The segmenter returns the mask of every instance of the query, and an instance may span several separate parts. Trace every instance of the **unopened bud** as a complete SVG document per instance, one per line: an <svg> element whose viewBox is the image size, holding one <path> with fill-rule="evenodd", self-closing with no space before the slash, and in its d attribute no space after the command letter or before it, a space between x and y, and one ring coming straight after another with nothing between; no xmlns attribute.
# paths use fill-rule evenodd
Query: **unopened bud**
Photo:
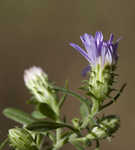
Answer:
<svg viewBox="0 0 135 150"><path fill-rule="evenodd" d="M35 67L35 66L27 70L25 70L24 75L24 79L26 87L27 87L38 101L42 103L46 103L52 107L55 112L57 108L56 107L56 98L55 91L54 91L52 86L50 82L48 81L48 77L46 73L39 67Z"/></svg>
<svg viewBox="0 0 135 150"><path fill-rule="evenodd" d="M92 128L91 133L87 135L87 138L92 140L97 139L102 139L112 136L112 134L116 132L120 125L120 121L119 118L113 115L110 116L104 117L103 117L101 121L100 119L99 125Z"/></svg>
<svg viewBox="0 0 135 150"><path fill-rule="evenodd" d="M13 128L15 129L10 129L9 132L9 140L12 147L17 149L20 150L36 150L36 147L34 145L34 141L31 135L26 129L20 128Z"/></svg>

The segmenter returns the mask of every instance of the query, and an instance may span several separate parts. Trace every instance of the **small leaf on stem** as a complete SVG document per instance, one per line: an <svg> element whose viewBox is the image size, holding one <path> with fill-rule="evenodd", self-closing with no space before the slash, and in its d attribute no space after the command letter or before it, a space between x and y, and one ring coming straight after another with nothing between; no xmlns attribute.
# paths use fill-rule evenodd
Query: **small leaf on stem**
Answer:
<svg viewBox="0 0 135 150"><path fill-rule="evenodd" d="M21 124L26 125L35 121L35 119L29 115L29 114L22 111L18 109L12 108L8 108L4 109L3 113L6 117L15 121Z"/></svg>

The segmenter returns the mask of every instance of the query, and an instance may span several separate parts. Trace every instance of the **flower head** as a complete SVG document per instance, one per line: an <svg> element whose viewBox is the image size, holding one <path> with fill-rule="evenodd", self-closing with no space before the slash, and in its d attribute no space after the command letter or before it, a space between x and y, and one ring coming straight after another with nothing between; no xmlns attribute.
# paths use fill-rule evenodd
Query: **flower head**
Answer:
<svg viewBox="0 0 135 150"><path fill-rule="evenodd" d="M36 100L41 103L46 103L50 106L51 106L54 111L57 112L56 104L57 106L56 98L56 94L51 83L48 81L48 77L46 73L39 67L35 67L35 66L29 69L25 70L24 75L24 81L26 86L30 91Z"/></svg>
<svg viewBox="0 0 135 150"><path fill-rule="evenodd" d="M41 81L47 86L46 80L48 79L47 74L39 67L34 66L29 69L25 70L24 74L24 78L25 84L27 87L31 89L33 87L34 89L35 85L35 82L39 80L40 81Z"/></svg>
<svg viewBox="0 0 135 150"><path fill-rule="evenodd" d="M85 73L90 70L90 68L94 67L98 64L102 67L104 67L106 65L115 65L117 61L118 57L117 49L119 40L117 40L115 44L113 41L113 37L114 38L113 34L110 35L110 39L108 41L104 41L102 32L96 32L95 37L94 37L91 35L86 33L82 36L80 36L82 42L86 50L85 52L81 47L73 43L70 43L70 47L71 46L74 48L84 56L86 60L90 63L88 67L84 69L84 73Z"/></svg>
<svg viewBox="0 0 135 150"><path fill-rule="evenodd" d="M113 34L110 35L110 39L108 41L104 41L102 32L96 32L95 37L86 33L82 36L80 37L83 44L86 50L86 51L77 45L73 43L70 43L70 45L76 49L76 50L82 54L89 63L89 64L83 71L83 75L86 75L87 72L90 71L90 76L88 88L91 93L101 101L101 104L105 98L108 97L111 91L111 87L114 80L114 77L113 72L118 59L118 55L117 50L119 40L117 40L114 44L113 39L114 38Z"/></svg>

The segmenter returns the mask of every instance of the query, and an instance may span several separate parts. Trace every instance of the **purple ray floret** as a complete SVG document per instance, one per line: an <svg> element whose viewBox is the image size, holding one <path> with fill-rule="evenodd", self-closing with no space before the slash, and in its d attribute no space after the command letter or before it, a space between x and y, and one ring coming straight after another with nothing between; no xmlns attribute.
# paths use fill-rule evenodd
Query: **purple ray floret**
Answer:
<svg viewBox="0 0 135 150"><path fill-rule="evenodd" d="M88 67L84 69L84 74L91 69L89 68L95 66L99 63L103 68L105 64L113 65L116 64L118 57L117 49L119 40L117 40L114 44L113 40L114 38L113 34L110 35L110 39L108 41L104 41L102 32L96 32L95 37L94 37L91 35L86 33L82 36L80 36L80 38L85 48L85 50L84 50L80 47L77 45L73 43L70 43L70 45L83 55L88 62L90 63Z"/></svg>

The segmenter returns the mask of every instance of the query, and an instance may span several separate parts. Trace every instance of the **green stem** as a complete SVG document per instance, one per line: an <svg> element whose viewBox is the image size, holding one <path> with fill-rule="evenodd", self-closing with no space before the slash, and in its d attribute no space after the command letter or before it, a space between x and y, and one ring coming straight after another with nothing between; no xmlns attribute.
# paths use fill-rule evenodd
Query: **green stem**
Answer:
<svg viewBox="0 0 135 150"><path fill-rule="evenodd" d="M59 105L60 110L63 105L68 95L69 94L65 93L64 94L60 100ZM66 79L65 84L65 89L68 89L68 81Z"/></svg>
<svg viewBox="0 0 135 150"><path fill-rule="evenodd" d="M85 98L74 92L67 89L55 86L54 89L62 92L77 98L78 99L82 102L86 104L88 106L90 106L90 101L86 98Z"/></svg>
<svg viewBox="0 0 135 150"><path fill-rule="evenodd" d="M61 143L61 134L62 130L63 129L60 128L56 129L56 142L54 146L53 150L56 150L62 147L63 145ZM60 114L59 117L56 122L58 123L62 123L60 118Z"/></svg>
<svg viewBox="0 0 135 150"><path fill-rule="evenodd" d="M58 142L61 138L61 128L58 128L56 131L56 142Z"/></svg>
<svg viewBox="0 0 135 150"><path fill-rule="evenodd" d="M98 113L99 109L99 101L96 99L92 98L92 104L93 102L91 112L91 118L92 118Z"/></svg>
<svg viewBox="0 0 135 150"><path fill-rule="evenodd" d="M99 150L100 144L98 140L96 140L96 146L95 150Z"/></svg>
<svg viewBox="0 0 135 150"><path fill-rule="evenodd" d="M67 97L67 94L64 94L60 100L59 104L59 108L61 108L63 105Z"/></svg>

